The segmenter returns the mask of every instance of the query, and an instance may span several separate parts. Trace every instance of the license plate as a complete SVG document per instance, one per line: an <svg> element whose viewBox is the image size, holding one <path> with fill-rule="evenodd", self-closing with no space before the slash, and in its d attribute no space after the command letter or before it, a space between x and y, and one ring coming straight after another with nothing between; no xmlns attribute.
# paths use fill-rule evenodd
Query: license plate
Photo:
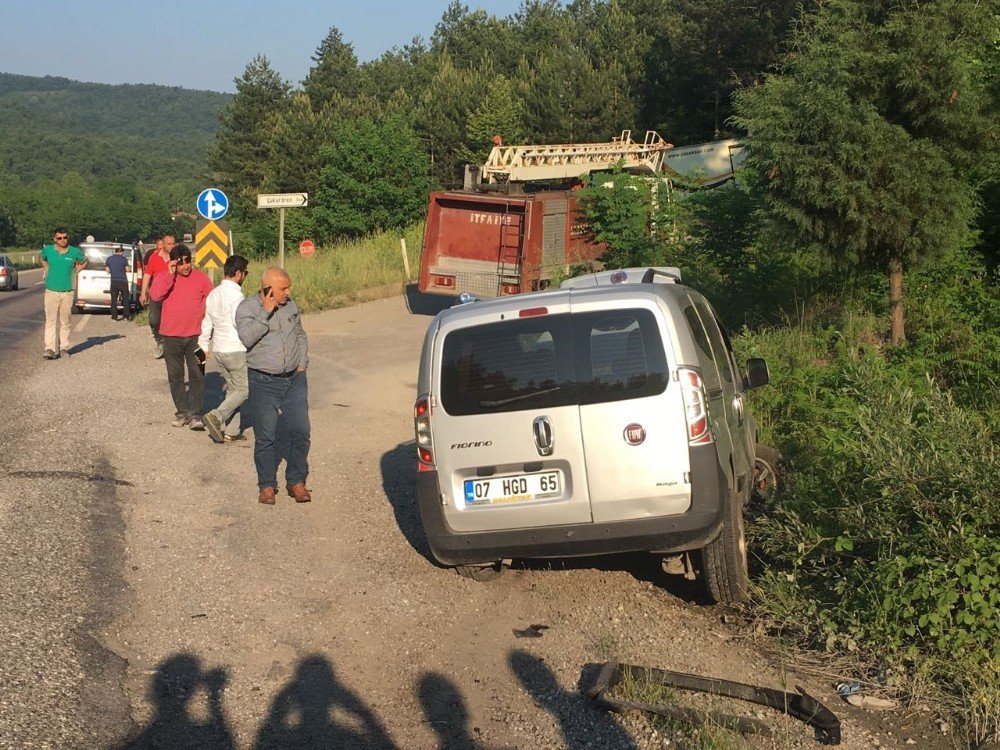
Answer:
<svg viewBox="0 0 1000 750"><path fill-rule="evenodd" d="M557 471L498 477L491 477L487 479L466 480L464 484L465 502L467 506L490 505L530 501L560 496L562 487L562 473Z"/></svg>

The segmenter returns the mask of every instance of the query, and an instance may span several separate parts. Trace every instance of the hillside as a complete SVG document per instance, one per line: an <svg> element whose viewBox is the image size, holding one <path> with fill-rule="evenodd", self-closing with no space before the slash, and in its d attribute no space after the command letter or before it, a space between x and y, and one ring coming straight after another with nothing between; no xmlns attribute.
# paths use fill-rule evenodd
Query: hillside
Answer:
<svg viewBox="0 0 1000 750"><path fill-rule="evenodd" d="M120 177L142 181L199 179L205 172L205 154L218 125L218 113L232 97L221 93L152 85L111 85L80 82L58 77L35 77L0 73L0 166L5 180L25 184L41 179L57 179L71 171L88 178Z"/></svg>

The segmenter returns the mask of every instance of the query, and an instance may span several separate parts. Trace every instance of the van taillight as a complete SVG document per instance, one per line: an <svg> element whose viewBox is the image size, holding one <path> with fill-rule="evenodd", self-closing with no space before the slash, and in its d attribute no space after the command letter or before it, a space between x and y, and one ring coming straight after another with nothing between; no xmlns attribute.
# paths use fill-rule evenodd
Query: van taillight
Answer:
<svg viewBox="0 0 1000 750"><path fill-rule="evenodd" d="M435 286L454 287L455 285L455 278L447 276L434 276L433 282Z"/></svg>
<svg viewBox="0 0 1000 750"><path fill-rule="evenodd" d="M683 398L688 428L688 441L690 445L704 445L713 443L713 439L707 406L707 397L702 380L698 372L692 369L684 368L679 368L678 372Z"/></svg>
<svg viewBox="0 0 1000 750"><path fill-rule="evenodd" d="M430 402L428 397L422 397L417 400L414 409L415 435L418 458L418 471L433 471L433 448L430 427Z"/></svg>

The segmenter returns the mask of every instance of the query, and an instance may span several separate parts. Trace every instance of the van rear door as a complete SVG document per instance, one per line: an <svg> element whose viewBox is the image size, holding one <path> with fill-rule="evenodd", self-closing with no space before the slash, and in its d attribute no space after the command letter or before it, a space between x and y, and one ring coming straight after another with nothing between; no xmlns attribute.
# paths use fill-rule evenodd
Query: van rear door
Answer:
<svg viewBox="0 0 1000 750"><path fill-rule="evenodd" d="M580 412L593 517L595 523L679 514L689 510L691 500L686 420L679 383L671 379L669 359L673 357L670 335L653 297L647 300L625 299L609 308L607 295L587 303L588 293L576 291L572 300L580 398Z"/></svg>
<svg viewBox="0 0 1000 750"><path fill-rule="evenodd" d="M455 531L470 532L588 523L592 520L575 383L575 354L567 294L546 296L545 306L519 310L512 306L505 314L492 310L482 316L443 321L435 346L436 367L432 389L438 396L432 407L435 461L447 522Z"/></svg>

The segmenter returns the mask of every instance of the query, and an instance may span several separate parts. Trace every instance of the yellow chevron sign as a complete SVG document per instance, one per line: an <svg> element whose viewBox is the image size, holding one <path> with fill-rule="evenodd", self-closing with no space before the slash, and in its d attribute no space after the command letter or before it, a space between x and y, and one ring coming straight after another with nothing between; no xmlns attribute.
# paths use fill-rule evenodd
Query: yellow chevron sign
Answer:
<svg viewBox="0 0 1000 750"><path fill-rule="evenodd" d="M227 222L220 220L213 221L198 221L196 225L194 260L196 265L201 268L222 268L229 253L229 235Z"/></svg>

